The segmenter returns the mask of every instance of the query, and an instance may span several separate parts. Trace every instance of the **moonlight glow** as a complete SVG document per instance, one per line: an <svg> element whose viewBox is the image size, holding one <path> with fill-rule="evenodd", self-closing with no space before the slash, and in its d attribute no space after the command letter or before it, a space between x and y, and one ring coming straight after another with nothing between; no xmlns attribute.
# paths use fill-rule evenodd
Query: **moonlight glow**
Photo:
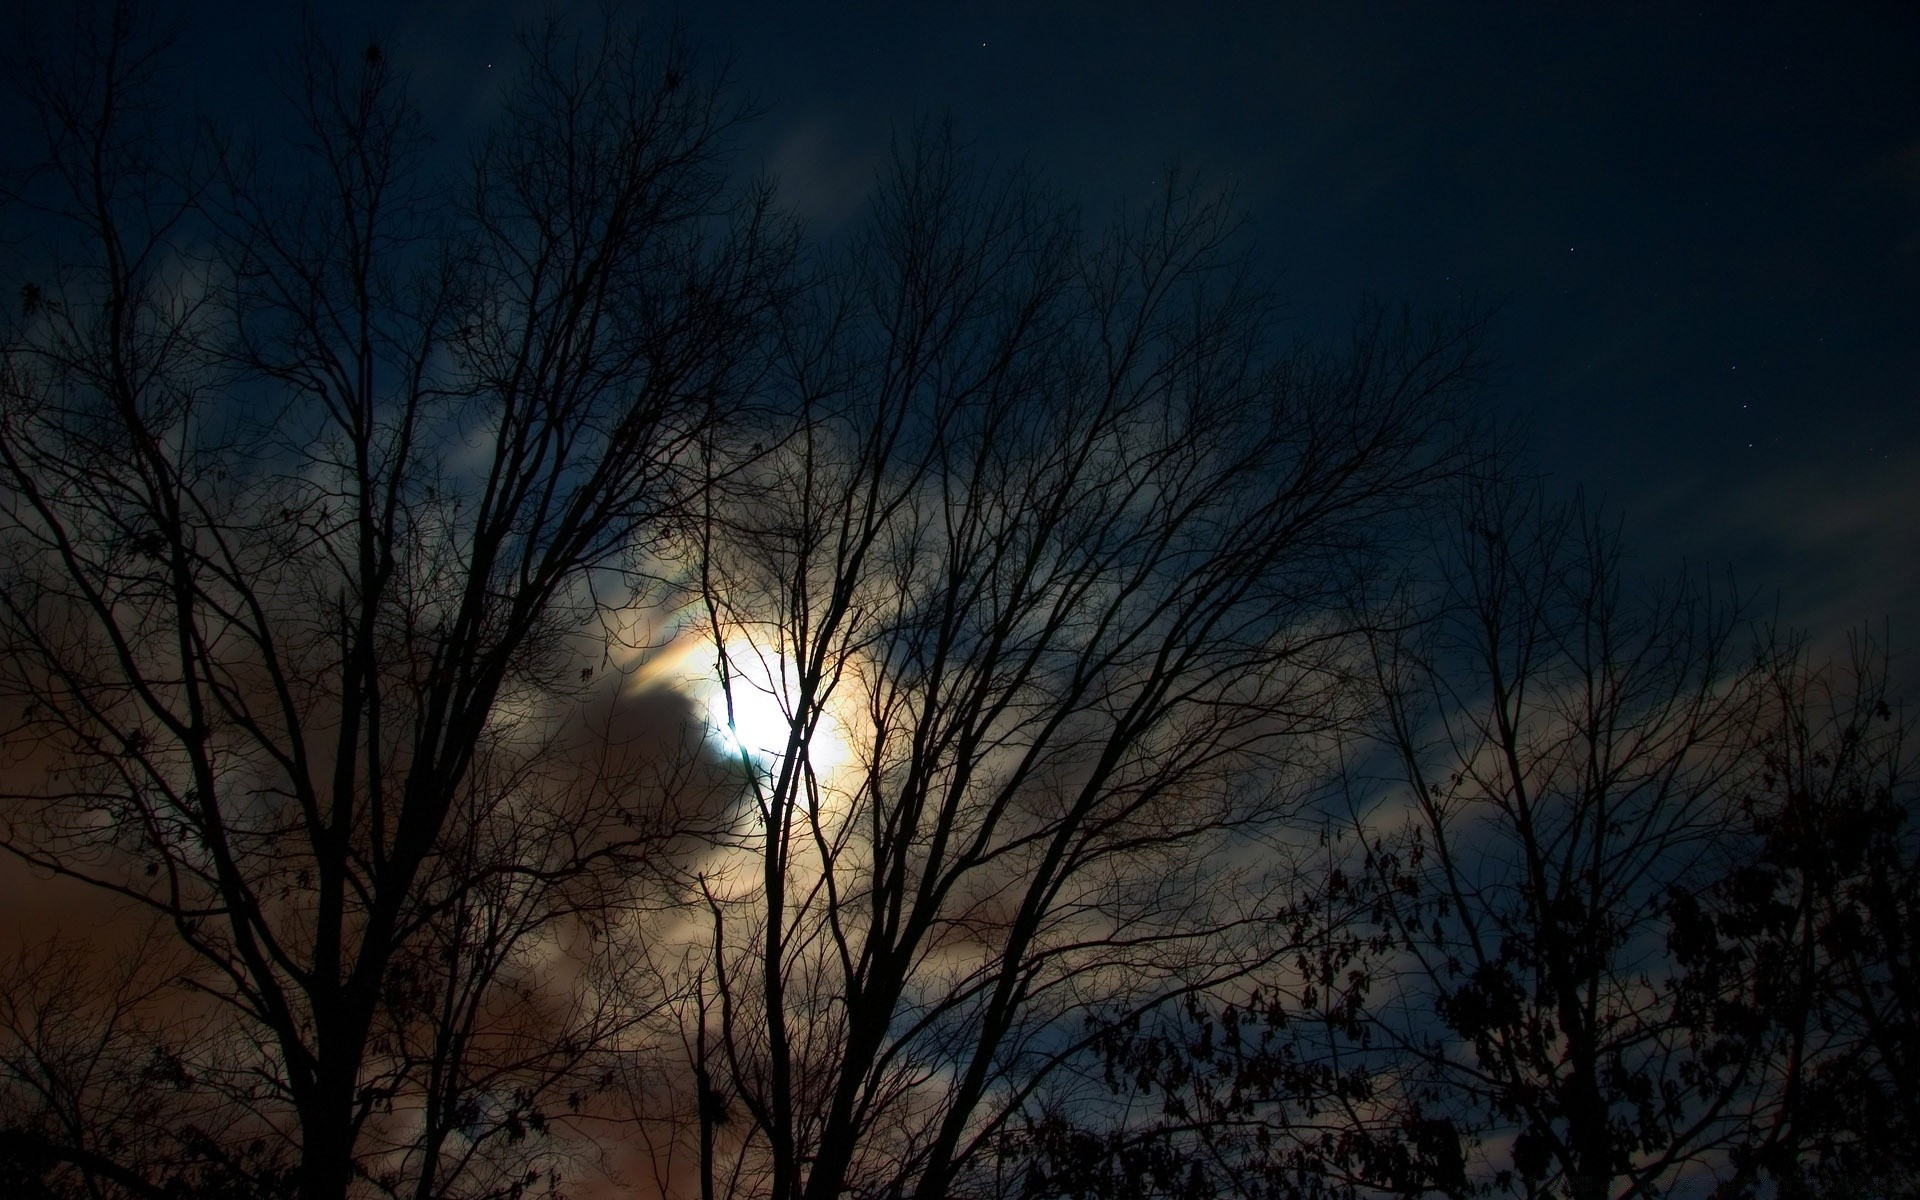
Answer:
<svg viewBox="0 0 1920 1200"><path fill-rule="evenodd" d="M742 638L727 642L725 656L730 687L722 688L718 662L706 699L708 725L729 755L746 755L761 765L772 765L786 752L793 723L794 700L798 690L790 665ZM807 759L816 770L843 765L850 756L840 725L830 712L822 713L807 744Z"/></svg>

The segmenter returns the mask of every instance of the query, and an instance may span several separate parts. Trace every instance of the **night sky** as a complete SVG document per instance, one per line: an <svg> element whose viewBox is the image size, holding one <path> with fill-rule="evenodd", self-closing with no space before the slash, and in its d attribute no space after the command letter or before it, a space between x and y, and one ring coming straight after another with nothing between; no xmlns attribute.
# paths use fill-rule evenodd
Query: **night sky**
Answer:
<svg viewBox="0 0 1920 1200"><path fill-rule="evenodd" d="M1630 549L1649 576L1704 566L1800 626L1834 638L1853 622L1891 620L1897 647L1920 642L1920 111L1920 5L1068 4L722 4L678 10L689 32L767 112L744 136L745 165L773 172L822 234L856 215L892 136L943 114L983 158L1024 162L1082 205L1091 223L1150 196L1169 164L1238 191L1263 260L1278 267L1299 333L1334 337L1369 298L1435 310L1463 302L1491 309L1492 409L1527 428L1534 458L1561 489L1579 485L1626 517ZM455 150L481 128L514 63L512 29L543 6L430 2L324 5L320 25L349 44L373 35L409 70L442 144ZM201 104L244 114L272 95L262 70L291 45L296 17L200 3L186 47ZM670 23L675 8L645 6L642 19Z"/></svg>

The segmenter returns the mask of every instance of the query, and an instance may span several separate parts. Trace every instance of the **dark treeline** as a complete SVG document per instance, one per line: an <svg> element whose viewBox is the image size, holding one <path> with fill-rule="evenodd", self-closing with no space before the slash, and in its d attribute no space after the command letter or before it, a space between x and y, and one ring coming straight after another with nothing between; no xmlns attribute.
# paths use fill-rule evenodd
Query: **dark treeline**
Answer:
<svg viewBox="0 0 1920 1200"><path fill-rule="evenodd" d="M8 71L38 138L4 177L13 296L0 353L0 898L0 1193L28 1197L1050 1197L1879 1196L1915 1194L1919 876L1911 753L1881 640L1834 664L1691 577L1638 579L1601 513L1551 501L1477 409L1481 322L1362 311L1342 345L1291 342L1229 199L1174 177L1150 207L1091 222L1030 175L976 161L940 127L905 135L850 228L809 232L736 159L744 110L684 42L607 20L530 29L521 77L470 152L435 142L387 51L312 38L290 54L284 111L226 126L178 108L168 15L120 2L21 32Z"/></svg>

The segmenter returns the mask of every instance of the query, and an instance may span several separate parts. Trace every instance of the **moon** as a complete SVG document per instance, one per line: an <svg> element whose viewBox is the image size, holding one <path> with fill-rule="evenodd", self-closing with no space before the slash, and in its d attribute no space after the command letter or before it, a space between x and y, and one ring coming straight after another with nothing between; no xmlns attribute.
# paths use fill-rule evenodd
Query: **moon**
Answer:
<svg viewBox="0 0 1920 1200"><path fill-rule="evenodd" d="M761 767L772 767L786 754L794 722L794 698L799 690L790 663L744 639L737 638L726 643L724 650L726 686L721 686L721 663L716 660L713 680L706 697L707 725L730 757L744 756ZM843 765L851 756L840 725L830 711L821 712L806 747L808 763L817 770Z"/></svg>

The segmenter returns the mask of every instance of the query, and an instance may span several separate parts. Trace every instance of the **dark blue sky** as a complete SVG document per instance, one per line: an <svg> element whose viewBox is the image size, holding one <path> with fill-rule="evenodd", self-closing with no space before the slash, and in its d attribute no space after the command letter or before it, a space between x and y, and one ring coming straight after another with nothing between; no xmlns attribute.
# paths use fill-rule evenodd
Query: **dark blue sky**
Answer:
<svg viewBox="0 0 1920 1200"><path fill-rule="evenodd" d="M780 174L791 198L824 229L856 212L892 133L944 112L983 156L1025 160L1096 215L1146 196L1169 163L1238 189L1263 256L1279 268L1301 331L1328 335L1367 297L1440 307L1466 295L1495 309L1491 348L1501 368L1491 404L1526 423L1540 464L1624 512L1635 557L1650 574L1711 563L1800 625L1833 635L1853 621L1891 617L1898 646L1920 642L1920 5L1446 4L899 4L714 4L677 10L702 48L732 58L734 78L768 108L747 136L749 161ZM543 5L357 1L325 6L319 22L350 42L375 34L413 71L420 95L450 146L480 127L512 62L512 28ZM297 21L289 15L200 2L189 47L204 103L245 112L270 93L256 77L289 42ZM675 7L627 5L647 20L671 21Z"/></svg>
<svg viewBox="0 0 1920 1200"><path fill-rule="evenodd" d="M1741 587L1780 593L1789 620L1827 627L1892 614L1907 646L1920 610L1920 116L1920 13L1839 6L1338 4L1305 5L874 5L835 13L772 5L694 22L731 40L740 75L775 105L767 123L773 165L831 213L852 202L892 129L917 113L944 108L984 151L1026 158L1097 211L1146 192L1172 161L1239 188L1263 253L1283 267L1295 313L1307 329L1330 332L1366 296L1442 305L1464 293L1494 306L1500 405L1526 421L1543 465L1621 506L1649 571L1689 562L1733 565Z"/></svg>

